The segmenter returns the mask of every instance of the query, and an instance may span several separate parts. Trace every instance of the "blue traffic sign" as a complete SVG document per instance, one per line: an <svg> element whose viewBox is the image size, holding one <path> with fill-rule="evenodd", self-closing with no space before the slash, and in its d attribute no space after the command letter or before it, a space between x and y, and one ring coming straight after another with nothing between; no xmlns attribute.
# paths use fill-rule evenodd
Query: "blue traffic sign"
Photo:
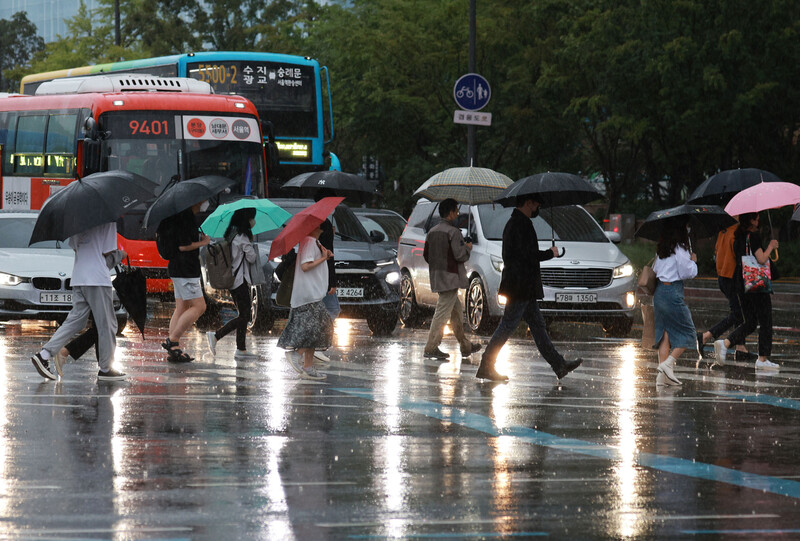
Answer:
<svg viewBox="0 0 800 541"><path fill-rule="evenodd" d="M480 75L475 73L469 73L462 76L456 81L453 91L454 98L459 107L465 110L472 111L477 111L483 108L489 101L491 94L491 90L488 81Z"/></svg>

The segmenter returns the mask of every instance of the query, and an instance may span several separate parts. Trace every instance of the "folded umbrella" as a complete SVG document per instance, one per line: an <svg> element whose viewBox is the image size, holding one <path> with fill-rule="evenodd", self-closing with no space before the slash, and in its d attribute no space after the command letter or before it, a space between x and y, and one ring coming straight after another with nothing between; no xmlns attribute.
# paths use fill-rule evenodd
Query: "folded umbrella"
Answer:
<svg viewBox="0 0 800 541"><path fill-rule="evenodd" d="M147 316L147 303L146 296L147 292L146 279L142 270L136 267L118 265L116 268L116 275L112 282L114 288L120 301L141 332L144 339L144 332Z"/></svg>
<svg viewBox="0 0 800 541"><path fill-rule="evenodd" d="M687 200L687 204L716 204L722 206L738 193L750 187L763 182L781 182L780 178L768 171L752 168L725 170L710 177L696 188Z"/></svg>
<svg viewBox="0 0 800 541"><path fill-rule="evenodd" d="M175 215L198 203L214 198L232 185L236 184L236 180L216 175L208 175L176 182L165 190L148 209L143 220L143 228L151 230L158 226L160 222L168 217Z"/></svg>
<svg viewBox="0 0 800 541"><path fill-rule="evenodd" d="M320 226L344 199L344 197L326 197L304 209L292 217L273 241L270 246L269 259L273 259L287 253L303 239Z"/></svg>
<svg viewBox="0 0 800 541"><path fill-rule="evenodd" d="M693 205L685 204L672 208L652 212L636 232L635 236L655 241L659 240L662 231L665 226L678 219L686 219L693 233L698 237L707 237L712 236L736 223L735 219L718 206L714 205Z"/></svg>
<svg viewBox="0 0 800 541"><path fill-rule="evenodd" d="M64 240L72 236L102 224L114 222L123 215L154 196L154 192L158 185L145 177L126 171L116 170L92 174L72 182L52 195L42 207L31 235L30 244L47 240Z"/></svg>
<svg viewBox="0 0 800 541"><path fill-rule="evenodd" d="M201 227L204 233L212 237L222 237L230 223L231 218L237 210L245 208L255 208L255 224L252 229L253 235L279 228L293 215L267 199L256 199L244 198L231 203L220 205L206 218Z"/></svg>

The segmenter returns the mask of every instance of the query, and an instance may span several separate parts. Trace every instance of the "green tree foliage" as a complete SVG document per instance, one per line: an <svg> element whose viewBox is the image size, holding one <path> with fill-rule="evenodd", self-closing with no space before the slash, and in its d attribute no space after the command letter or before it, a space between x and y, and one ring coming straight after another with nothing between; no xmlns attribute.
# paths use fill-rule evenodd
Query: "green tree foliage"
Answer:
<svg viewBox="0 0 800 541"><path fill-rule="evenodd" d="M9 19L0 19L0 91L7 92L16 92L19 86L19 82L34 55L44 47L44 40L36 34L37 30L35 25L29 20L25 12L17 12Z"/></svg>

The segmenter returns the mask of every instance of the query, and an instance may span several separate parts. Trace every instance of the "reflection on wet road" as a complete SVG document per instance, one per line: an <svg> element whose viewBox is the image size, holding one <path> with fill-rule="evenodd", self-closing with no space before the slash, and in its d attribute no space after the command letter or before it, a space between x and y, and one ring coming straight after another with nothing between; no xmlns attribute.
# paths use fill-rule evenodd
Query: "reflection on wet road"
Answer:
<svg viewBox="0 0 800 541"><path fill-rule="evenodd" d="M546 537L566 539L646 539L697 536L751 538L800 536L799 349L794 341L776 340L774 360L783 366L778 373L756 374L751 363L729 362L722 370L685 355L676 368L682 388L655 388L656 353L640 348L636 340L606 340L594 326L563 332L555 344L569 357L581 356L587 361L559 384L528 338L516 337L502 350L497 369L513 377L508 385L476 382L476 366L455 354L444 364L422 358L427 331L398 328L391 338L372 338L363 320L338 320L327 381L300 381L276 346L277 335L248 337L261 360L234 362L234 339L219 341L216 359L207 351L202 331L192 331L183 347L198 358L188 365L167 364L157 338L163 319L156 319L145 342L131 330L119 339L116 363L131 375L127 383L97 383L93 355L67 365L63 382L42 382L28 359L54 328L30 322L0 326L0 539L400 539L473 539ZM457 344L448 335L442 348L457 353Z"/></svg>

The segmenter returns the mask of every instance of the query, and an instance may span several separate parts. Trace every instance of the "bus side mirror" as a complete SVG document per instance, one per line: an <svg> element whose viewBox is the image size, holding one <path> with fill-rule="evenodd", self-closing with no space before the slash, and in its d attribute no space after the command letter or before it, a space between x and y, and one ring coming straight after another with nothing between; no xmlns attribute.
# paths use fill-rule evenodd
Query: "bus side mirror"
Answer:
<svg viewBox="0 0 800 541"><path fill-rule="evenodd" d="M89 117L85 119L84 128L84 134L86 138L93 140L98 140L98 131L96 122L93 117Z"/></svg>
<svg viewBox="0 0 800 541"><path fill-rule="evenodd" d="M274 133L274 124L270 121L260 119L262 131L262 139L266 134L267 142L264 143L266 154L267 166L270 171L273 171L277 169L279 165L279 157L277 144Z"/></svg>
<svg viewBox="0 0 800 541"><path fill-rule="evenodd" d="M82 142L82 146L81 150L82 158L82 176L86 176L100 171L101 157L101 150L102 146L100 141L86 138Z"/></svg>

